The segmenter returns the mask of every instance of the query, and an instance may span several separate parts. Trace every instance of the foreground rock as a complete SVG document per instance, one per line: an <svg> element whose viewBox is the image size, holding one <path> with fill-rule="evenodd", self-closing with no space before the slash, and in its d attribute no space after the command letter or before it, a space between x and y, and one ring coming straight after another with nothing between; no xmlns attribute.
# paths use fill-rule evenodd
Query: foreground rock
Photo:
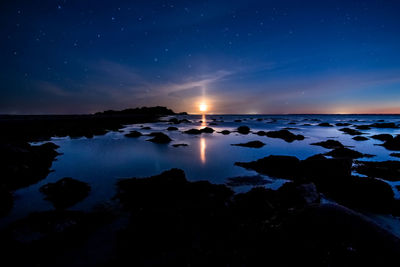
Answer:
<svg viewBox="0 0 400 267"><path fill-rule="evenodd" d="M393 139L393 136L389 134L377 134L379 135L375 135L371 136L371 138L376 139L382 141L388 141Z"/></svg>
<svg viewBox="0 0 400 267"><path fill-rule="evenodd" d="M87 197L90 191L90 186L86 183L76 180L72 178L66 177L54 183L49 183L41 187L40 190L46 197L44 198L49 201L53 204L56 209L65 209L69 207L74 205L82 200Z"/></svg>
<svg viewBox="0 0 400 267"><path fill-rule="evenodd" d="M400 161L383 161L379 162L361 161L356 161L355 169L358 173L369 176L370 177L374 177L392 181L400 181Z"/></svg>
<svg viewBox="0 0 400 267"><path fill-rule="evenodd" d="M12 192L8 190L5 186L0 186L0 218L8 214L12 208L13 206L13 197Z"/></svg>
<svg viewBox="0 0 400 267"><path fill-rule="evenodd" d="M327 127L332 127L334 126L329 123L325 122L323 123L319 123L318 126Z"/></svg>
<svg viewBox="0 0 400 267"><path fill-rule="evenodd" d="M162 144L166 144L172 141L172 139L167 135L161 132L154 132L150 134L149 135L149 136L153 136L153 138L146 140L155 143Z"/></svg>
<svg viewBox="0 0 400 267"><path fill-rule="evenodd" d="M254 148L260 148L266 145L264 144L266 143L264 143L260 141L251 141L246 143L232 144L232 146L238 146Z"/></svg>
<svg viewBox="0 0 400 267"><path fill-rule="evenodd" d="M167 128L167 131L176 131L179 129L176 127L171 126Z"/></svg>
<svg viewBox="0 0 400 267"><path fill-rule="evenodd" d="M341 131L345 133L345 134L354 135L362 135L363 133L357 130L356 130L349 128L342 128L338 130Z"/></svg>
<svg viewBox="0 0 400 267"><path fill-rule="evenodd" d="M312 145L321 146L325 148L330 149L340 148L344 147L343 144L336 140L329 140L320 142L310 144Z"/></svg>
<svg viewBox="0 0 400 267"><path fill-rule="evenodd" d="M370 140L366 137L362 136L356 136L352 138L353 140L358 141L365 141Z"/></svg>
<svg viewBox="0 0 400 267"><path fill-rule="evenodd" d="M263 177L259 175L254 175L256 176L243 176L227 178L226 186L227 185L232 187L249 185L255 186L258 185L264 185L269 183L271 182L267 180Z"/></svg>
<svg viewBox="0 0 400 267"><path fill-rule="evenodd" d="M289 143L294 141L297 140L304 140L304 136L299 134L300 135L296 135L287 130L281 130L277 131L270 131L266 133L266 136L272 138L279 138L284 140Z"/></svg>
<svg viewBox="0 0 400 267"><path fill-rule="evenodd" d="M231 132L228 130L224 130L220 132L221 134L225 135L229 135Z"/></svg>
<svg viewBox="0 0 400 267"><path fill-rule="evenodd" d="M389 150L400 151L400 135L397 135L397 136L391 139L386 140L382 145L384 147Z"/></svg>
<svg viewBox="0 0 400 267"><path fill-rule="evenodd" d="M24 142L5 144L0 143L0 168L2 172L2 179L0 179L0 187L2 186L8 188L8 190L14 190L31 185L45 178L48 174L53 161L60 154L55 150L59 147L53 143L46 143L39 146L33 146Z"/></svg>

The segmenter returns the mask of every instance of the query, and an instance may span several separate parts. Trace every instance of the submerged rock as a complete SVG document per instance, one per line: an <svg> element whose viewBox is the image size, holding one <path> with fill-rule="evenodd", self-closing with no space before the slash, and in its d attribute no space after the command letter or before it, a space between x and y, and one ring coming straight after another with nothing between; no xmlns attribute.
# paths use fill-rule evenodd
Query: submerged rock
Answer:
<svg viewBox="0 0 400 267"><path fill-rule="evenodd" d="M165 144L171 142L172 140L169 136L161 132L154 132L149 135L150 136L154 136L152 137L154 138L146 140L148 141L161 144Z"/></svg>
<svg viewBox="0 0 400 267"><path fill-rule="evenodd" d="M334 140L328 139L330 140L314 143L310 144L312 145L321 146L328 149L340 148L344 147L343 144L336 140Z"/></svg>
<svg viewBox="0 0 400 267"><path fill-rule="evenodd" d="M234 144L230 144L233 146L239 146L255 148L260 148L264 146L266 144L260 141L249 141L251 142L244 143Z"/></svg>
<svg viewBox="0 0 400 267"><path fill-rule="evenodd" d="M134 130L127 134L124 135L127 137L131 137L136 138L142 136L142 133L139 132Z"/></svg>
<svg viewBox="0 0 400 267"><path fill-rule="evenodd" d="M76 180L72 178L66 177L54 183L49 183L41 187L40 186L40 191L46 196L45 199L49 201L53 204L55 208L60 209L64 209L69 207L79 202L88 196L90 190L90 186L86 183Z"/></svg>
<svg viewBox="0 0 400 267"><path fill-rule="evenodd" d="M374 177L392 181L400 181L400 161L383 161L379 162L365 161L358 161L355 163L357 163L354 168L358 173L369 176L370 177Z"/></svg>
<svg viewBox="0 0 400 267"><path fill-rule="evenodd" d="M287 130L281 130L277 131L270 131L266 133L266 136L272 138L279 138L284 140L287 142L292 142L296 140L304 140L304 136L299 134L299 135L294 134Z"/></svg>
<svg viewBox="0 0 400 267"><path fill-rule="evenodd" d="M242 134L248 134L250 132L250 128L247 126L240 126L237 128L237 132L241 133Z"/></svg>

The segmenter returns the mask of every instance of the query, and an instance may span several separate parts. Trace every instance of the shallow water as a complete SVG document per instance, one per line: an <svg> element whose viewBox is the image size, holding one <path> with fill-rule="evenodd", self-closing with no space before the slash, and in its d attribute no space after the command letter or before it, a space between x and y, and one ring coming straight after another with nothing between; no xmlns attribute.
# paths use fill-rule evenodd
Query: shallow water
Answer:
<svg viewBox="0 0 400 267"><path fill-rule="evenodd" d="M118 179L130 177L144 177L158 174L163 171L173 168L180 168L184 170L189 181L208 180L214 183L225 183L228 177L255 175L257 173L233 165L238 161L252 161L270 155L291 155L303 159L316 154L331 151L322 147L310 145L312 143L332 139L338 140L347 146L351 146L359 152L376 155L375 157L361 159L378 161L389 160L398 160L388 154L393 153L378 145L381 141L371 139L367 141L354 141L350 135L343 134L339 129L344 127L322 127L317 125L321 122L328 122L332 124L340 122L349 122L356 125L369 124L380 121L400 123L400 116L362 115L283 115L276 116L268 115L207 115L205 119L196 115L178 117L189 119L193 123L183 123L175 125L165 122L161 122L135 125L128 125L120 132L111 132L103 136L96 136L91 139L83 138L75 139L54 137L51 141L60 146L58 152L62 153L52 165L53 172L49 174L47 178L32 186L16 191L14 207L9 216L0 220L0 226L8 222L24 216L30 212L52 209L52 205L43 199L43 195L39 191L40 187L49 182L54 182L64 177L71 177L89 183L92 189L90 195L71 209L89 209L96 204L110 200L115 193L115 184ZM270 138L253 134L244 135L234 132L229 135L223 135L217 132L227 129L233 131L240 125L247 125L255 132L261 130L277 130L287 127L297 128L290 132L305 135L305 140L288 143L283 140ZM173 140L170 144L163 145L145 141L151 137L145 136L137 138L128 138L123 135L132 130L138 130L144 134L157 131L161 131L169 135ZM193 128L201 128L205 126L211 127L217 131L211 134L189 135L181 132ZM400 134L400 129L374 129L362 131L366 137L379 133ZM267 144L261 148L249 148L230 145L258 140ZM277 188L283 184L285 180L266 177L269 182L266 186L272 188ZM238 192L248 190L252 186L243 186L235 188ZM165 131L170 126L177 126L180 131ZM187 147L172 147L178 143L187 143ZM152 130L143 130L141 126L149 126ZM394 186L396 197L399 197L399 193ZM217 125L208 125L214 120ZM312 126L303 126L306 122ZM399 185L396 181L391 185ZM234 122L239 119L243 122ZM162 119L168 120L169 116Z"/></svg>

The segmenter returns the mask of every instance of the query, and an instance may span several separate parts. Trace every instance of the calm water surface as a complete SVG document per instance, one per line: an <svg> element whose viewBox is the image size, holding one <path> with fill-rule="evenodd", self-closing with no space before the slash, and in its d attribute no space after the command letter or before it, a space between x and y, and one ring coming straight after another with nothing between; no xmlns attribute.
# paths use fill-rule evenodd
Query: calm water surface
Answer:
<svg viewBox="0 0 400 267"><path fill-rule="evenodd" d="M389 122L400 123L400 116L325 115L315 116L288 115L284 116L258 115L207 115L205 119L200 116L192 115L178 117L189 119L193 123L184 123L172 126L178 127L179 131L165 131L170 124L166 122L162 122L134 125L128 125L120 132L111 132L103 136L97 136L91 139L83 138L75 139L54 137L51 141L60 146L58 152L62 153L52 165L52 171L47 178L32 186L16 191L14 207L9 216L0 220L0 225L24 216L30 212L52 209L52 205L43 199L43 195L39 192L39 188L46 183L54 182L64 177L71 177L89 183L92 189L88 198L74 206L72 209L89 209L96 204L110 200L115 195L115 184L118 179L132 177L144 177L158 174L171 168L180 168L184 170L189 181L208 180L214 183L225 183L228 177L255 175L256 173L233 165L237 161L251 161L270 155L291 155L303 159L316 154L330 151L318 146L309 145L311 143L332 139L338 140L347 146L351 146L359 152L376 155L375 157L362 159L378 161L387 160L398 160L388 155L393 152L375 144L383 143L373 139L366 141L354 141L350 135L343 134L338 126L330 127L317 126L321 121L330 123L347 122L358 125L369 124L382 120ZM234 132L229 135L223 135L217 132L224 130L234 131L240 125L247 125L255 132L261 130L277 130L287 127L295 128L291 132L304 135L306 140L288 143L283 140L264 137L253 134L244 135ZM161 131L169 135L173 141L169 144L163 145L146 141L150 137L128 138L123 135L132 130L137 130L145 134L157 131ZM201 128L205 126L211 127L217 131L211 134L189 135L181 132L193 128ZM257 140L267 143L264 147L258 149L234 146L230 144L247 142ZM400 134L400 129L371 129L363 132L366 137L381 133ZM270 182L265 186L273 188L277 188L283 184L285 180L266 177ZM187 147L172 147L178 143L186 143ZM236 191L248 190L249 186L235 188ZM149 126L152 130L143 130L141 126ZM399 197L399 193L394 186L396 197ZM214 121L218 125L208 125ZM162 119L167 121L170 116ZM234 122L239 119L243 122ZM310 126L304 126L307 122Z"/></svg>

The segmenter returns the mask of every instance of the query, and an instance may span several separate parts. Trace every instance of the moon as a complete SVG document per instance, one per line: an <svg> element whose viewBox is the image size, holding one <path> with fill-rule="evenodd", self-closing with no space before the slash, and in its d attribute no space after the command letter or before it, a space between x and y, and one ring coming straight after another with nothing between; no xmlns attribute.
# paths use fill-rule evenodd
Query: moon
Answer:
<svg viewBox="0 0 400 267"><path fill-rule="evenodd" d="M202 113L203 112L207 111L207 107L208 108L206 104L203 103L199 105L199 109Z"/></svg>

